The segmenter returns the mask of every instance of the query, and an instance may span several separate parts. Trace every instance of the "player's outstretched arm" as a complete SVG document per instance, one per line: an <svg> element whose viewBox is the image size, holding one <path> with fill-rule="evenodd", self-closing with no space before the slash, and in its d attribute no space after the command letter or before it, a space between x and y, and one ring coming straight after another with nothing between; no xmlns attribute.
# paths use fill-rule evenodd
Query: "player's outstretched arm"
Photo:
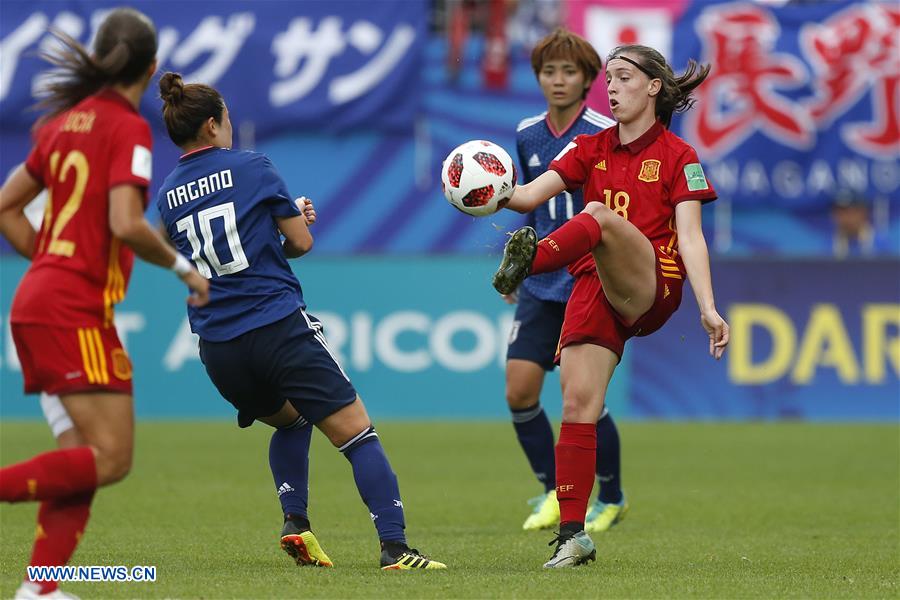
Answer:
<svg viewBox="0 0 900 600"><path fill-rule="evenodd" d="M530 212L566 189L566 185L560 175L555 170L548 170L527 184L517 185L508 203L505 207L520 213Z"/></svg>
<svg viewBox="0 0 900 600"><path fill-rule="evenodd" d="M709 353L717 360L721 358L729 341L729 326L716 310L712 288L708 249L701 227L701 203L697 201L683 201L676 205L676 222L678 234L678 246L700 310L701 323L709 336Z"/></svg>
<svg viewBox="0 0 900 600"><path fill-rule="evenodd" d="M164 241L161 235L146 220L143 213L142 190L132 185L120 185L111 189L110 194L109 222L112 233L127 245L143 260L162 267L174 270L179 277L192 290L192 295L187 301L194 306L203 306L209 302L209 282L197 272L193 266Z"/></svg>
<svg viewBox="0 0 900 600"><path fill-rule="evenodd" d="M32 176L23 165L19 165L10 176L0 190L0 232L10 243L17 252L26 258L32 258L36 232L23 212L25 208L40 192L43 188L43 184Z"/></svg>

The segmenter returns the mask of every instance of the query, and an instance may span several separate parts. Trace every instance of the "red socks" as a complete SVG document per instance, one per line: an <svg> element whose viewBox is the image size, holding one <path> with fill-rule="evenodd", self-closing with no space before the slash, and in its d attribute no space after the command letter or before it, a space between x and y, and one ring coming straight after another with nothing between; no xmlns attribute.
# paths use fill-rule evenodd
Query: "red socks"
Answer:
<svg viewBox="0 0 900 600"><path fill-rule="evenodd" d="M46 452L25 461L0 469L0 501L13 502L42 500L38 515L38 526L30 566L60 566L66 564L74 551L88 520L91 504L97 484L96 464L94 454L90 447L83 446ZM57 582L35 582L41 589L42 594L50 593L57 588Z"/></svg>
<svg viewBox="0 0 900 600"><path fill-rule="evenodd" d="M37 531L30 563L31 566L61 566L67 564L81 537L90 514L90 507L94 494L93 490L66 498L54 500L47 500L41 503L37 519ZM58 583L54 581L34 582L41 587L41 594L50 593L58 587Z"/></svg>
<svg viewBox="0 0 900 600"><path fill-rule="evenodd" d="M95 458L92 449L87 446L50 451L35 456L28 460L0 469L0 501L13 502L61 499L95 490L97 486L97 478Z"/></svg>
<svg viewBox="0 0 900 600"><path fill-rule="evenodd" d="M571 522L584 523L588 502L594 482L595 473L597 440L596 431L596 423L567 423L563 422L555 451L556 467L557 498L560 506L560 523Z"/></svg>
<svg viewBox="0 0 900 600"><path fill-rule="evenodd" d="M579 213L565 224L547 236L538 243L536 255L532 263L531 274L551 272L569 265L588 253L599 244L602 237L602 232L599 224L589 213Z"/></svg>

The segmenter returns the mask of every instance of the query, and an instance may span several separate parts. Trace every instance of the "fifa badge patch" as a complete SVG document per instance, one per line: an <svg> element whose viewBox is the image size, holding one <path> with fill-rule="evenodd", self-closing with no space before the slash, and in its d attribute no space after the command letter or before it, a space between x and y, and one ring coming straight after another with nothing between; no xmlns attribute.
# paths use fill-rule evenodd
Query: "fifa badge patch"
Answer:
<svg viewBox="0 0 900 600"><path fill-rule="evenodd" d="M660 161L655 159L649 159L642 162L640 174L638 175L638 179L647 182L654 182L659 180Z"/></svg>
<svg viewBox="0 0 900 600"><path fill-rule="evenodd" d="M136 144L133 149L131 168L132 174L138 177L149 181L152 176L152 154L149 148Z"/></svg>
<svg viewBox="0 0 900 600"><path fill-rule="evenodd" d="M708 190L709 186L702 167L699 163L691 163L684 166L684 173L686 178L688 190L691 191Z"/></svg>

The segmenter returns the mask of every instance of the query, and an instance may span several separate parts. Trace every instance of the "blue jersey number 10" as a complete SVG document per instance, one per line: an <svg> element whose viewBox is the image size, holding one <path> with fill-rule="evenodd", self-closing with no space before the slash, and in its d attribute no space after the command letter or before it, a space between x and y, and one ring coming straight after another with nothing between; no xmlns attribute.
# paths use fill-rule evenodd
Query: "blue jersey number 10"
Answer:
<svg viewBox="0 0 900 600"><path fill-rule="evenodd" d="M178 232L185 232L192 249L191 257L200 273L208 279L212 278L211 266L218 276L233 274L246 269L250 266L243 249L237 229L236 216L233 202L229 202L202 210L196 214L202 239L202 255L201 251L201 241L197 234L193 215L189 215L176 222ZM214 245L214 238L211 222L218 218L223 219L225 236L231 253L231 260L223 264L216 252Z"/></svg>

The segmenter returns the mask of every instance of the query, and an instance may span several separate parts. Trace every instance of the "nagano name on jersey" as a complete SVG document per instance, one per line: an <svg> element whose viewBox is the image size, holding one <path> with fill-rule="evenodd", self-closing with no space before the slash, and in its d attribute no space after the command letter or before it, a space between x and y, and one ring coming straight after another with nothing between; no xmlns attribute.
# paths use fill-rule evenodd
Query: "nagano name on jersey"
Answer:
<svg viewBox="0 0 900 600"><path fill-rule="evenodd" d="M192 330L205 340L215 342L230 340L246 332L280 320L300 308L305 308L301 288L284 255L276 218L301 216L283 181L268 158L260 153L207 147L185 155L164 182L157 196L157 204L165 226L179 253L193 261L199 272L210 280L210 302L202 308L189 307L189 318Z"/></svg>

